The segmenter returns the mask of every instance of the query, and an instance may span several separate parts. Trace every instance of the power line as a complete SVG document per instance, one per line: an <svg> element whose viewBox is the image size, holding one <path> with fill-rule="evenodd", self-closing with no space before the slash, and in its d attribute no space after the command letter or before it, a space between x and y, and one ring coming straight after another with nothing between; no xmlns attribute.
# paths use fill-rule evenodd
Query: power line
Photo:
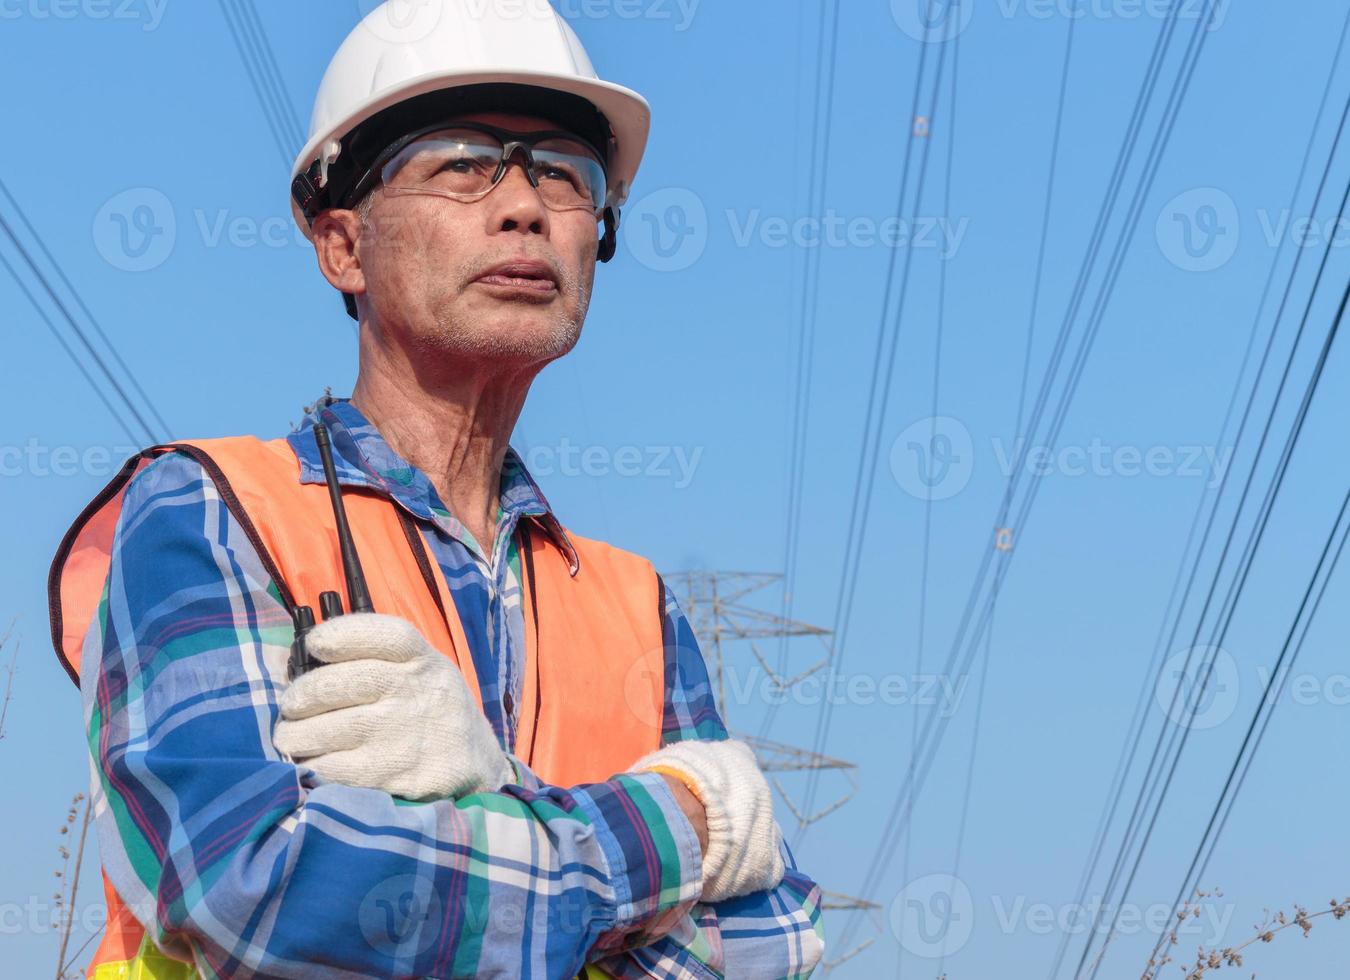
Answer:
<svg viewBox="0 0 1350 980"><path fill-rule="evenodd" d="M1164 666L1164 652L1174 639L1182 612L1186 608L1231 470L1224 472L1188 577L1184 570L1201 524L1209 494L1207 487L1200 496L1150 661L1151 669L1145 673L1117 768L1077 890L1076 907L1082 907L1106 843L1112 819L1116 813L1143 734L1149 692L1155 689ZM1280 250L1276 252L1255 311L1246 347L1216 444L1224 444L1257 334L1279 267ZM1317 133L1321 123L1350 21L1348 17L1340 38L1314 122L1288 208L1292 212L1300 196ZM1278 332L1280 317L1277 313L1254 379L1234 445L1234 453L1240 444ZM1057 977L1071 937L1063 933L1049 977ZM1282 314L1302 258L1301 250L1297 255L1279 307ZM1317 195L1319 202L1334 156L1334 145L1319 183ZM1173 620L1170 636L1166 624Z"/></svg>
<svg viewBox="0 0 1350 980"><path fill-rule="evenodd" d="M1050 164L1048 170L1033 288L1028 321L1027 335L1014 438L1014 446L1021 434L1037 318L1039 311L1053 202L1053 194L1058 170L1061 140L1077 17L1069 17L1053 133Z"/></svg>
<svg viewBox="0 0 1350 980"><path fill-rule="evenodd" d="M159 427L159 431L166 434L172 429L157 409L133 372L123 359L117 347L108 336L65 272L33 225L22 207L5 182L0 177L0 189L9 201L13 211L50 266L54 269L60 280L115 361Z"/></svg>
<svg viewBox="0 0 1350 980"><path fill-rule="evenodd" d="M140 441L101 389L95 382L84 363L61 334L51 319L30 290L27 284L10 262L0 252L0 263L12 276L55 338L70 357L90 388L98 397L113 418L126 434L130 442L135 443Z"/></svg>
<svg viewBox="0 0 1350 980"><path fill-rule="evenodd" d="M1312 596L1337 534L1350 507L1350 491L1347 491L1284 642L1200 841L1197 846L1173 905L1174 910L1180 909L1205 871L1266 732L1326 591L1338 565L1350 532L1350 524L1341 532L1339 545L1314 600ZM1165 939L1164 934L1156 941L1150 960L1151 967L1158 956ZM1304 629L1295 644L1294 638L1301 621Z"/></svg>
<svg viewBox="0 0 1350 980"><path fill-rule="evenodd" d="M952 256L944 256L940 258L937 314L932 377L932 396L930 404L930 449L936 441L936 430L940 391L943 344L945 331L948 263ZM924 520L919 602L917 615L916 678L922 677L926 634L926 616L931 554L932 496L930 492L924 500ZM957 99L959 88L959 64L960 36L959 32L952 43L953 49L946 162L944 177L943 215L950 221L952 176L957 124ZM907 828L902 851L902 881L909 881L909 864L912 838ZM911 717L911 745L918 742L918 705L913 705ZM960 0L956 0L948 15L952 23L960 21ZM904 945L897 946L897 977L901 976L904 954ZM934 105L943 79L939 73L934 85ZM911 779L913 760L911 756Z"/></svg>
<svg viewBox="0 0 1350 980"><path fill-rule="evenodd" d="M1235 510L1233 521L1221 551L1213 578L1203 605L1183 671L1189 671L1193 654L1230 551L1270 433L1275 411L1281 399L1301 343L1315 297L1331 253L1330 244L1324 254L1279 382L1276 394L1259 441L1253 461ZM1143 808L1148 806L1156 787L1150 788L1150 773L1156 774L1160 752L1165 757L1170 754L1177 738L1167 739L1168 732L1164 728L1159 733L1152 755L1145 769L1145 780L1136 799L1121 847L1108 879L1107 894L1112 894L1122 866L1137 834ZM1316 213L1325 189L1350 109L1349 104L1342 116L1311 212ZM1272 333L1239 429L1238 438L1239 444L1246 429L1275 334ZM1302 255L1299 251L1275 316L1276 327L1281 320L1291 295ZM1180 622L1179 618L1174 624L1167 646L1172 646ZM1227 483L1227 472L1219 488L1219 497L1223 496ZM1344 212L1346 203L1343 199L1340 210ZM1175 699L1168 714L1175 710ZM1204 536L1207 542L1209 529Z"/></svg>
<svg viewBox="0 0 1350 980"><path fill-rule="evenodd" d="M1038 314L1058 163L1077 18L1069 18L1058 92L1037 259L1028 322L1027 335L1014 435L1014 446L1020 438L1028 384L1036 321ZM973 787L986 693L989 666L992 655L993 622L997 609L997 589L990 610L990 628L986 630L970 749L967 755L967 768L951 875L954 880L959 878ZM944 976L946 953L945 948L937 969L937 976ZM906 827L906 862L911 827ZM917 745L917 725L911 739ZM902 882L908 882L908 873L902 873ZM910 779L915 777L911 764ZM921 606L920 617L925 614Z"/></svg>
<svg viewBox="0 0 1350 980"><path fill-rule="evenodd" d="M1212 645L1217 649L1222 646L1277 498L1282 487L1287 470L1341 323L1350 291L1348 287L1340 309L1327 335L1277 464L1275 474L1258 511L1256 523L1238 560L1238 569L1228 593L1220 607L1219 619L1223 625L1216 627ZM1192 706L1179 736L1173 731L1163 755L1171 760L1162 778L1160 769L1156 770L1162 780L1160 787L1155 781L1156 803L1146 806L1152 810L1152 815L1138 847L1122 892L1127 897L1150 841L1182 754L1189 739L1190 726L1199 708L1198 702ZM1298 331L1293 348L1268 418L1257 453L1258 459L1262 453L1304 330L1306 326L1333 245L1329 242ZM1207 610L1217 588L1219 578L1256 470L1254 463L1216 572L1197 627L1193 644L1188 650L1183 675L1189 671L1192 655L1198 642ZM1198 688L1203 691L1208 685L1218 653L1209 659ZM1343 218L1350 198L1350 185L1338 211ZM1170 717L1175 710L1179 685L1168 711ZM1146 791L1150 800L1154 794L1146 786L1140 790L1141 799ZM1108 936L1112 933L1120 912L1117 908ZM1101 962L1100 957L1090 976L1094 977ZM1090 937L1083 954L1085 959L1091 944ZM1159 737L1159 746L1167 733L1165 728Z"/></svg>
<svg viewBox="0 0 1350 980"><path fill-rule="evenodd" d="M1175 26L1179 5L1175 0L1155 45L1094 230L1042 387L1028 432L1036 432L1081 300L1119 190L1161 71L1161 66ZM883 858L903 820L907 820L914 799L931 765L946 722L940 718L930 719L917 750L922 760L916 770L916 779L903 783L893 804L876 853L865 878L864 897L874 888L887 863ZM1152 145L1136 193L1136 204L1146 195L1157 169L1156 163L1166 145L1204 43L1193 38L1172 88L1158 133ZM963 647L994 551L985 551L948 660L947 673L952 674ZM987 598L964 658L967 667L989 620L990 606ZM1114 284L1114 276L1108 275L1092 318L1098 322ZM1130 208L1130 217L1120 235L1120 245L1127 245L1138 222L1139 207ZM1096 331L1090 322L1075 363L1079 372ZM1213 11L1208 2L1197 21L1196 34L1202 34ZM1018 466L999 514L1005 515L1021 471ZM1002 562L994 580L997 584L1005 576L1010 563ZM1062 396L1067 402L1076 388L1071 379ZM856 919L845 926L844 939L850 936Z"/></svg>
<svg viewBox="0 0 1350 980"><path fill-rule="evenodd" d="M244 0L220 0L220 4L235 47L242 60L276 147L285 165L290 166L304 141L303 132L291 106L265 34L257 20L256 8L252 12L252 21L243 6Z"/></svg>
<svg viewBox="0 0 1350 980"><path fill-rule="evenodd" d="M819 249L807 249L805 255L798 329L797 358L790 447L787 516L784 547L784 582L780 615L788 619L792 617L805 468L805 451L810 408L815 327L818 314L820 263ZM835 0L830 18L827 72L826 67L826 4L822 3L817 45L815 99L813 103L812 140L808 184L808 211L822 219L829 172L829 147L834 117L833 106L839 30L840 3ZM761 725L760 736L767 734L776 716L776 706L770 706ZM785 670L787 653L785 641L779 644L779 671ZM822 134L822 106L824 118Z"/></svg>
<svg viewBox="0 0 1350 980"><path fill-rule="evenodd" d="M123 387L58 294L3 215L0 215L0 226L32 274L40 284L114 391L141 428L145 439L152 443L160 441L155 432L129 397ZM6 267L23 286L22 281L11 264L6 262ZM43 318L55 335L56 329L44 312ZM24 292L34 304L38 306L31 292L24 286ZM63 340L63 345L73 358L80 360ZM93 384L87 371L81 366L82 374ZM128 436L134 441L141 441L128 430ZM124 429L128 427L118 418Z"/></svg>
<svg viewBox="0 0 1350 980"><path fill-rule="evenodd" d="M833 633L836 637L829 667L832 681L837 674L845 652L862 546L876 473L876 459L889 396L914 249L906 249L895 312L889 336L889 353L883 357L887 339L887 313L895 277L895 250L891 251L882 295L883 299L872 372L847 535L840 590L836 605ZM924 142L914 200L914 225L917 221L927 169L931 139L916 136L913 128L919 115L928 48L926 27L917 72L895 216L898 220L904 212L904 200L915 140L921 138ZM822 752L827 739L834 705L828 700L821 706L813 739L813 751ZM814 772L806 790L807 808L813 805L818 779ZM937 77L941 77L948 44L945 39L939 52ZM927 116L931 120L936 108L937 86ZM879 379L883 362L887 364L884 379Z"/></svg>
<svg viewBox="0 0 1350 980"><path fill-rule="evenodd" d="M298 142L303 142L305 130L290 98L277 59L259 15L255 0L236 0L244 23L245 31L251 36L252 44L262 75L267 81L273 93L278 112L278 119L285 126L284 131L297 141L297 153L299 148Z"/></svg>
<svg viewBox="0 0 1350 980"><path fill-rule="evenodd" d="M959 880L968 820L973 792L977 756L982 728L983 713L988 686L989 665L992 658L993 632L993 619L997 611L996 603L991 613L990 627L985 633L985 645L981 663L972 735L957 834L953 868L950 877L954 880ZM946 950L944 946L936 972L937 977L945 977Z"/></svg>

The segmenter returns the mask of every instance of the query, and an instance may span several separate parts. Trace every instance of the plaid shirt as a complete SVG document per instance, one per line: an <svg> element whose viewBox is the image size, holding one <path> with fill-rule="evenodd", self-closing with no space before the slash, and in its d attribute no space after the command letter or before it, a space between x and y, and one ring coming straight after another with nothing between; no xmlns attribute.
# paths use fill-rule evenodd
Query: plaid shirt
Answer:
<svg viewBox="0 0 1350 980"><path fill-rule="evenodd" d="M805 977L823 952L818 888L792 866L778 889L713 906L697 904L702 862L694 832L659 774L619 775L604 783L568 788L545 786L517 761L521 785L455 800L412 805L383 793L330 783L279 756L271 741L293 631L289 617L258 555L200 466L174 453L149 464L126 489L108 582L84 648L83 689L101 853L107 876L163 948L194 963L204 977L571 977L589 960L617 977ZM450 586L480 680L485 712L506 751L512 748L525 650L514 527L527 513L552 519L547 503L513 451L503 466L497 536L489 555L440 502L427 477L400 459L350 403L326 401L317 409L332 431L340 482L385 493L417 518L426 544ZM665 742L726 736L690 626L667 589ZM292 438L304 482L323 482L311 441Z"/></svg>

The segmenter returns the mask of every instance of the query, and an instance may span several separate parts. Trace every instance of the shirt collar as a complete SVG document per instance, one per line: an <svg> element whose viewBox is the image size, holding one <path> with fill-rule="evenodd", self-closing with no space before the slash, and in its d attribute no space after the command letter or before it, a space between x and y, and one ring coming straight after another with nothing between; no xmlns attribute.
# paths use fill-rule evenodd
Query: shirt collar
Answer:
<svg viewBox="0 0 1350 980"><path fill-rule="evenodd" d="M321 484L326 481L312 428L321 420L330 432L335 472L340 486L370 488L389 497L415 517L434 522L457 536L469 537L463 526L444 505L428 477L397 454L379 432L349 400L324 396L308 411L300 427L286 437L300 464L301 484ZM530 518L542 528L568 561L573 575L579 570L579 558L564 528L554 515L544 495L515 450L508 446L501 471L499 505L504 519ZM479 544L491 548L492 541Z"/></svg>

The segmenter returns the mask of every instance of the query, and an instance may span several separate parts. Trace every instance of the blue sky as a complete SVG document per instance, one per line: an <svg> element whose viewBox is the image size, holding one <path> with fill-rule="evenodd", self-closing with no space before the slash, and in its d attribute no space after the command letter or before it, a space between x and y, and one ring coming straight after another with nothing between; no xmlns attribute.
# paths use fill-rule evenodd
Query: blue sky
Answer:
<svg viewBox="0 0 1350 980"><path fill-rule="evenodd" d="M945 659L1004 484L1012 449L1068 11L1078 19L1032 362L1032 391L1041 376L1161 21L1153 0L992 0L975 5L960 37L957 117L940 102L918 226L891 225L919 55L911 0L849 0L841 14L822 229L807 223L818 7L684 0L560 1L602 73L647 95L655 124L616 260L602 270L580 348L540 376L516 434L558 513L574 529L648 555L661 569L782 570L801 269L814 250L820 271L794 615L829 626L835 612L892 234L913 257L854 609L840 670L856 697L834 710L826 752L858 763L859 793L800 840L799 863L836 892L859 888L907 760L914 704L856 693L868 685L915 685ZM954 978L1046 975L1060 937L1052 922L1072 900L1197 505L1216 464L1244 477L1252 449L1218 437L1271 262L1285 281L1350 81L1350 65L1338 68L1300 201L1285 215L1345 14L1329 0L1277 5L1224 1L1147 200L1101 329L998 603L959 887L929 876L952 873L979 675L947 677L949 731L917 810L908 861L887 853L878 914L855 933L874 942L839 975L899 974L933 978L939 961L899 913L939 883L955 903L944 969ZM354 330L288 220L286 169L219 4L158 0L0 0L0 83L8 93L3 179L177 437L281 433L326 386L347 393L355 373ZM134 441L112 420L11 277L0 275L7 347L2 367L0 626L15 616L22 646L0 753L7 847L0 868L0 934L12 976L39 976L56 959L47 903L65 806L87 779L77 696L46 647L45 574L58 538ZM1266 907L1319 906L1346 893L1344 856L1347 582L1338 574L1205 879L1226 893L1212 908L1228 943L1244 940ZM1350 478L1342 431L1350 364L1335 350L1224 648L1231 669L1211 727L1194 732L1129 902L1141 909L1172 898ZM303 121L326 60L369 2L259 4L292 114ZM933 495L924 649L917 648L925 506L910 444L930 426L942 266L947 278L937 408L955 448L955 475ZM1320 920L1308 940L1286 935L1247 957L1259 976L1335 977L1350 951L1348 927ZM767 709L752 655L734 650L732 725L756 732ZM822 695L810 687L774 714L773 738L809 745ZM1321 342L1350 266L1334 226L1334 248L1308 330ZM1281 364L1329 231L1313 230L1275 350ZM1136 930L1113 941L1102 975L1138 975L1153 938ZM1318 216L1333 216L1350 170L1342 153ZM1299 356L1290 385L1300 393L1313 359ZM803 643L788 659L804 670L819 650ZM950 189L944 187L949 125L956 127ZM1282 440L1293 414L1287 397L1272 430ZM1209 929L1183 938L1183 952L1215 938ZM1190 645L1193 612L1168 655ZM1268 377L1257 409L1263 419L1275 387ZM824 779L821 804L847 785Z"/></svg>

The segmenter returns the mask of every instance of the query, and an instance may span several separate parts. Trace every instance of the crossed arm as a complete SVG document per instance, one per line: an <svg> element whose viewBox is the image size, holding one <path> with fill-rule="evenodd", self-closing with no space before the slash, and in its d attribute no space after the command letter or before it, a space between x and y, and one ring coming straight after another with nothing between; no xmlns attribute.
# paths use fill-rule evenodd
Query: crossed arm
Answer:
<svg viewBox="0 0 1350 980"><path fill-rule="evenodd" d="M196 963L205 977L572 976L589 961L620 977L806 976L822 949L816 887L790 867L779 888L718 905L697 905L701 887L700 847L665 778L657 774L619 775L601 784L564 788L535 784L412 806L381 792L331 783L280 756L272 742L291 635L290 621L256 554L196 463L169 455L145 470L128 489L106 592L86 645L84 679L86 725L100 799L98 825L105 868L122 898L147 912L145 926L165 950ZM707 696L702 661L669 665L666 742L726 737ZM667 629L688 630L677 610Z"/></svg>

